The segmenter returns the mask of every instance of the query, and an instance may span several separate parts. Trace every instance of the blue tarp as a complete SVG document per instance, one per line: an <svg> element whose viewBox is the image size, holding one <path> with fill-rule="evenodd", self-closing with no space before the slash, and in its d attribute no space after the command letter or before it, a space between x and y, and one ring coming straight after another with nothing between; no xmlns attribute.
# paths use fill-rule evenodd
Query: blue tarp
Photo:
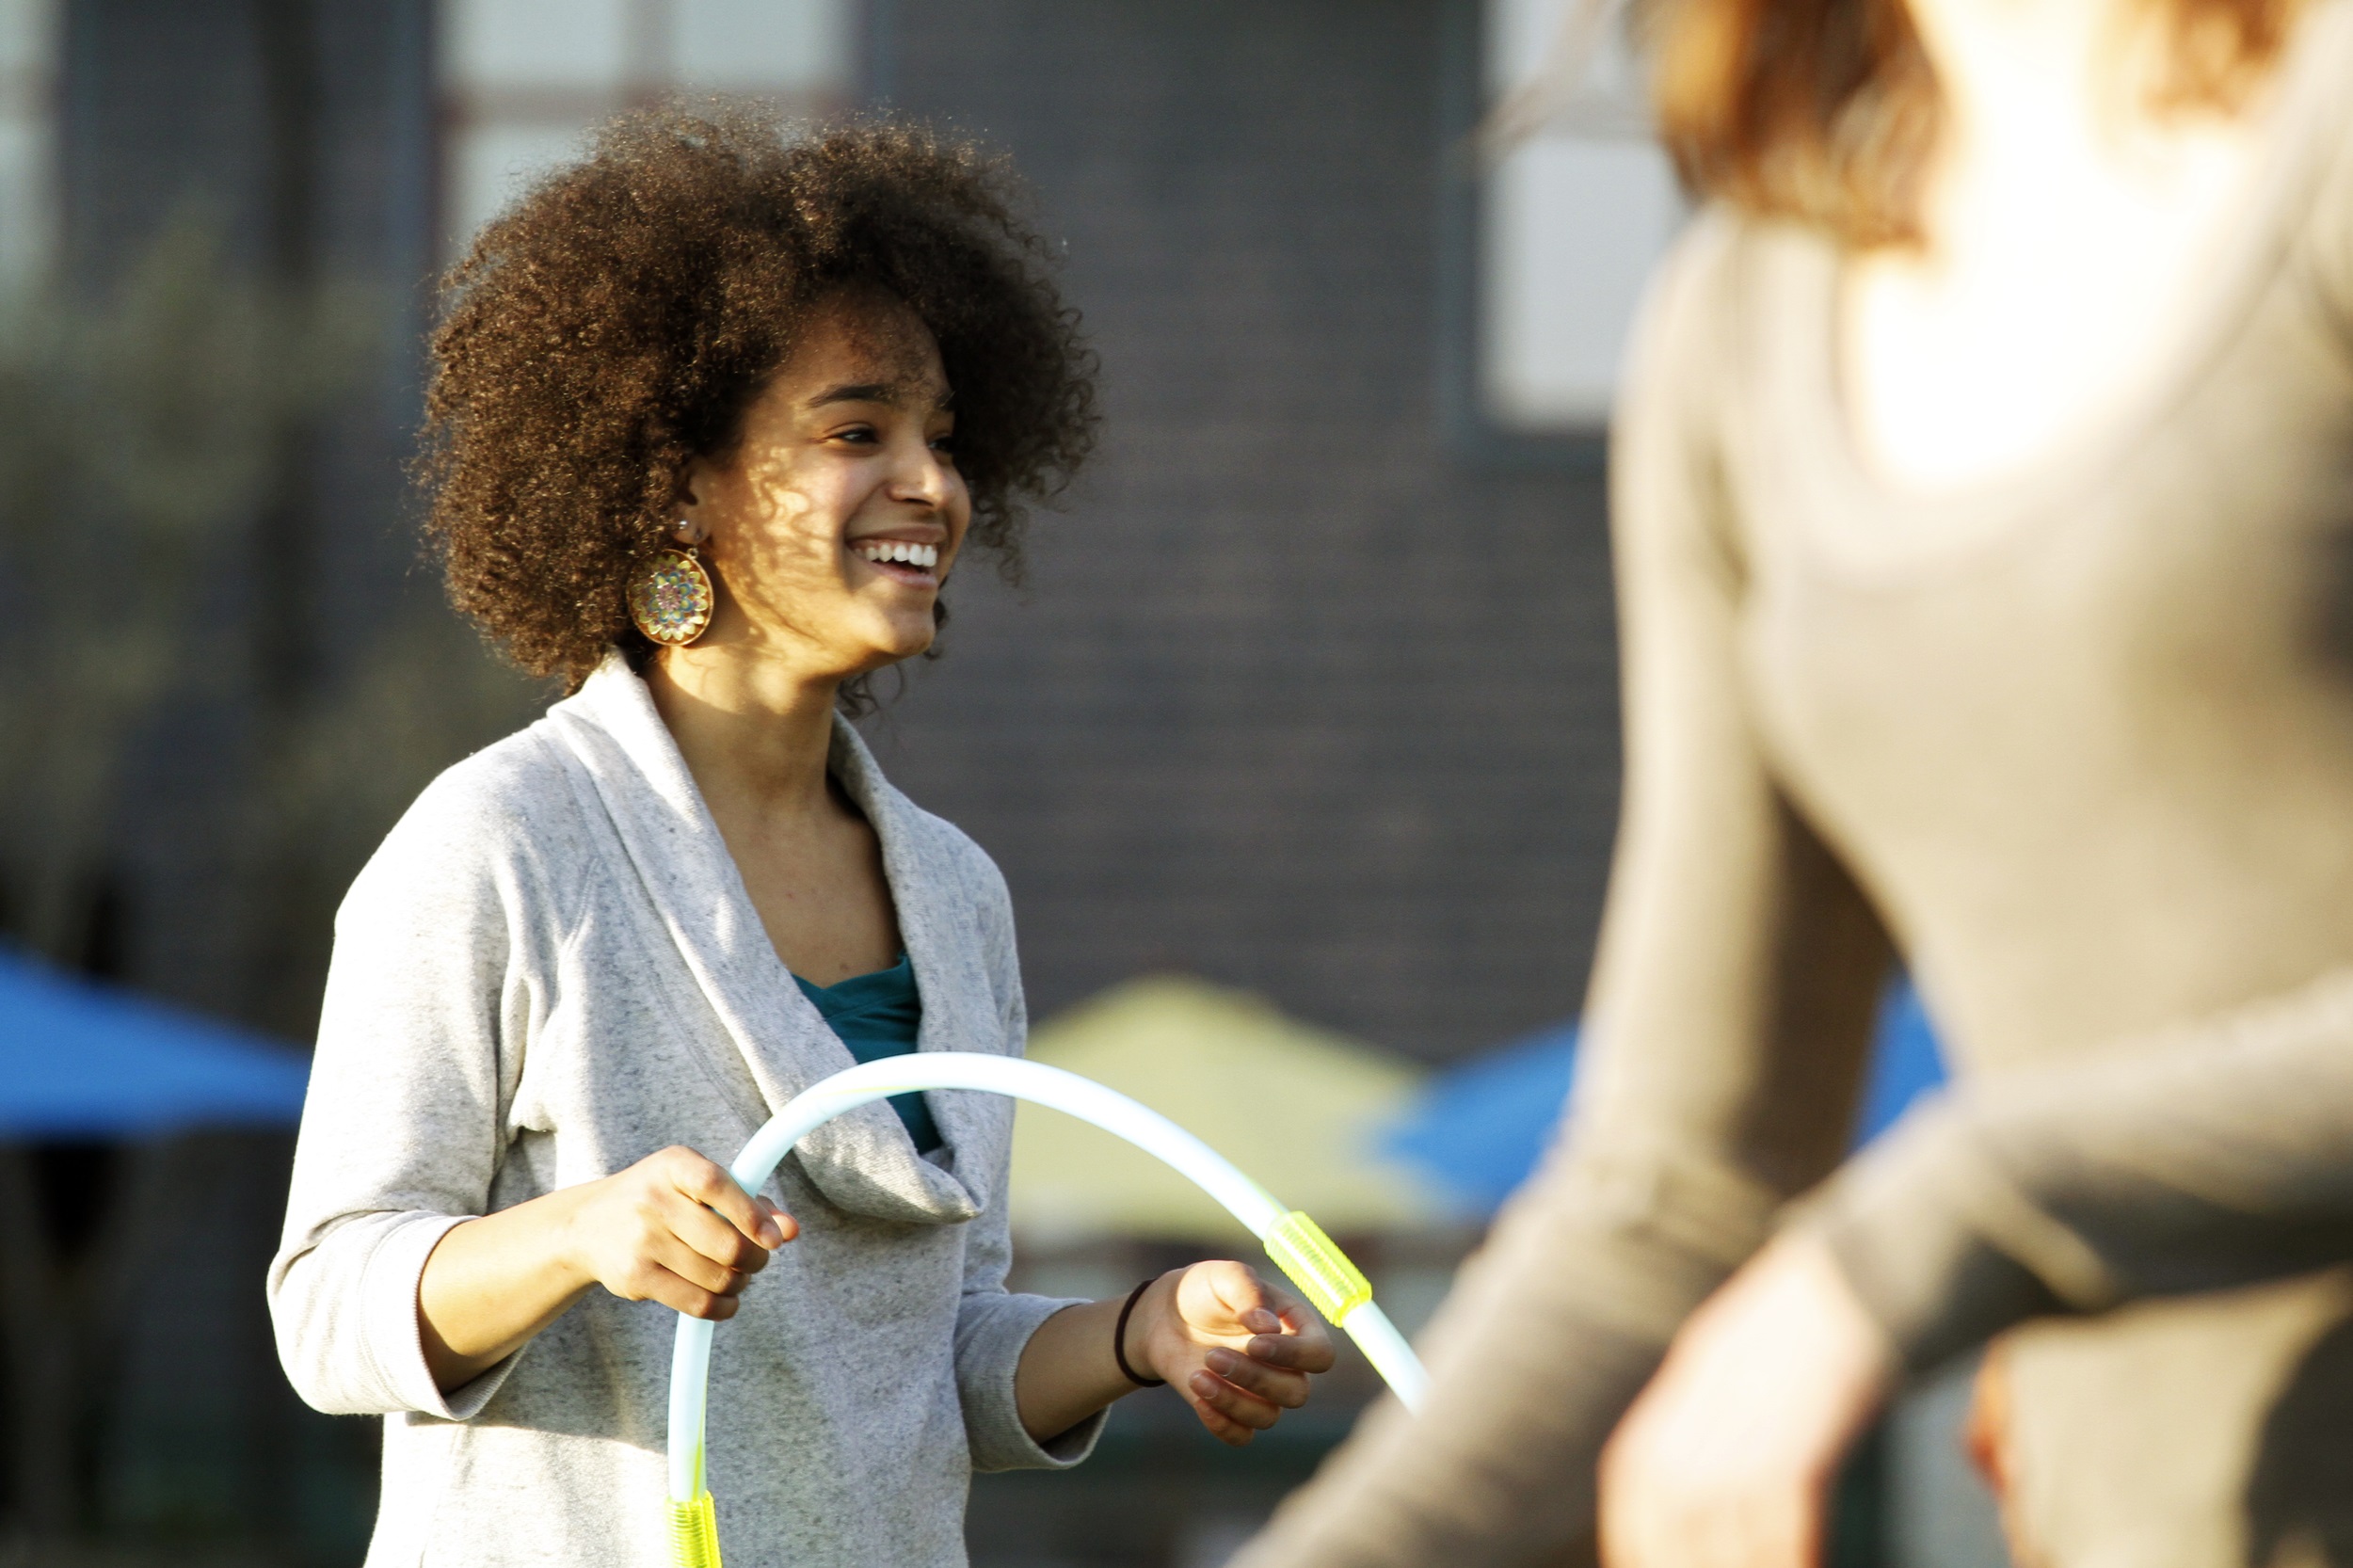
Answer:
<svg viewBox="0 0 2353 1568"><path fill-rule="evenodd" d="M1380 1147L1419 1170L1466 1210L1481 1219L1491 1214L1532 1169L1556 1126L1572 1080L1578 1028L1570 1022L1496 1049L1433 1078L1382 1138Z"/></svg>
<svg viewBox="0 0 2353 1568"><path fill-rule="evenodd" d="M0 948L0 1138L105 1141L146 1136L195 1126L288 1126L298 1118L307 1083L308 1061L296 1052L242 1030L57 972L17 953Z"/></svg>
<svg viewBox="0 0 2353 1568"><path fill-rule="evenodd" d="M1870 1072L1858 1122L1856 1143L1860 1144L1879 1136L1897 1121L1917 1097L1943 1083L1947 1076L1941 1048L1916 990L1906 982L1892 985L1881 1000Z"/></svg>
<svg viewBox="0 0 2353 1568"><path fill-rule="evenodd" d="M1418 1168L1477 1217L1490 1216L1536 1164L1555 1127L1574 1076L1578 1026L1571 1022L1537 1033L1436 1076L1382 1137L1381 1147ZM1875 1137L1897 1120L1916 1096L1943 1081L1945 1072L1938 1042L1913 988L1898 983L1882 998L1871 1069L1859 1119L1857 1143Z"/></svg>

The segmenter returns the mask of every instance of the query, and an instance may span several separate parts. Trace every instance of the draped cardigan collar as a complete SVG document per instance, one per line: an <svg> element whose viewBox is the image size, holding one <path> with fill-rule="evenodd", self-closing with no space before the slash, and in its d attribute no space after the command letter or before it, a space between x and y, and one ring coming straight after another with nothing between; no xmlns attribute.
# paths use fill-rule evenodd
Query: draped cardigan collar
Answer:
<svg viewBox="0 0 2353 1568"><path fill-rule="evenodd" d="M554 738L588 780L622 861L615 874L635 884L719 1024L719 1031L689 1030L685 1048L707 1054L705 1064L751 1126L761 1124L807 1086L853 1064L854 1059L800 989L772 946L720 833L646 685L617 653L547 715ZM917 1048L1013 1051L989 982L970 890L941 828L886 781L856 729L837 715L827 766L876 833L901 934L916 975L923 1010ZM849 1211L903 1223L953 1224L978 1216L1008 1154L1000 1113L969 1095L935 1091L929 1099L945 1144L935 1160L919 1154L897 1113L881 1101L843 1114L804 1138L794 1156L807 1177L834 1204ZM709 1150L713 1159L731 1160L734 1150Z"/></svg>

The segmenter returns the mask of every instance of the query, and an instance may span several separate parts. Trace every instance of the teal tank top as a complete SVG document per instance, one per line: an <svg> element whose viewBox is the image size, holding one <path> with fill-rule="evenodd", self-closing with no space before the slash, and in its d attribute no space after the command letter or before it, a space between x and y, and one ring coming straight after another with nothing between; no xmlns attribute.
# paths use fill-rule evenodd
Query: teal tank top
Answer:
<svg viewBox="0 0 2353 1568"><path fill-rule="evenodd" d="M819 986L795 974L795 982L855 1058L861 1063L916 1051L921 1016L921 1003L910 958L903 952L891 968L851 977L829 986ZM910 1092L890 1097L889 1103L904 1124L920 1152L931 1152L944 1143L921 1092Z"/></svg>

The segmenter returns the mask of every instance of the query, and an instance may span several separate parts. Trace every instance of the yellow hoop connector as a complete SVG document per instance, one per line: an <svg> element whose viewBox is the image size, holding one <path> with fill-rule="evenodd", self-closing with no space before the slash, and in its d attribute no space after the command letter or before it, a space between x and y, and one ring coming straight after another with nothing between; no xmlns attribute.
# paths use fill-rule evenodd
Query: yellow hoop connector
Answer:
<svg viewBox="0 0 2353 1568"><path fill-rule="evenodd" d="M706 1489L689 1503L665 1498L673 1568L721 1568L713 1498Z"/></svg>
<svg viewBox="0 0 2353 1568"><path fill-rule="evenodd" d="M1372 1289L1367 1278L1306 1213L1295 1210L1287 1213L1263 1240L1268 1255L1326 1320L1337 1326L1353 1311L1372 1300Z"/></svg>

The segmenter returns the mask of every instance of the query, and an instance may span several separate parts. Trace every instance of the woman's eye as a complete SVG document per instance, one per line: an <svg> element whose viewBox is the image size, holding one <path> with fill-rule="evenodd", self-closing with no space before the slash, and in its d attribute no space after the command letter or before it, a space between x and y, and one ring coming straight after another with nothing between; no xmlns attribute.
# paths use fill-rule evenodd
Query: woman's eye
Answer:
<svg viewBox="0 0 2353 1568"><path fill-rule="evenodd" d="M952 456L956 449L955 437L952 434L934 437L930 442L931 449L939 454Z"/></svg>
<svg viewBox="0 0 2353 1568"><path fill-rule="evenodd" d="M858 444L872 444L878 439L875 430L871 425L855 425L836 432L833 439Z"/></svg>

